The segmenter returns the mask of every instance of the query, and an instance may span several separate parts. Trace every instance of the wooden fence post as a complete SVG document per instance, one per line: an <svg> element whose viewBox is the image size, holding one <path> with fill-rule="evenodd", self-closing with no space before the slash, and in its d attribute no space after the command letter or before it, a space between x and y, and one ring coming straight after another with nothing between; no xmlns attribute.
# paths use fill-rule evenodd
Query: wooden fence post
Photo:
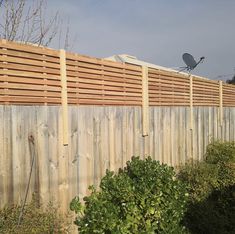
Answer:
<svg viewBox="0 0 235 234"><path fill-rule="evenodd" d="M190 129L193 130L193 120L194 122L193 115L193 78L191 74L189 75L190 83Z"/></svg>
<svg viewBox="0 0 235 234"><path fill-rule="evenodd" d="M148 83L148 67L146 66L142 66L142 133L143 137L148 136L149 132L149 100Z"/></svg>
<svg viewBox="0 0 235 234"><path fill-rule="evenodd" d="M193 126L194 122L193 105L193 78L191 74L189 74L190 84L190 157L193 158L194 156L194 131Z"/></svg>
<svg viewBox="0 0 235 234"><path fill-rule="evenodd" d="M8 87L4 88L4 98L5 100L8 99L9 95L8 97L8 88L6 88ZM8 78L7 80L8 75L4 74L3 76L5 79L4 83L7 87L8 85L8 80L7 82ZM1 40L2 44L4 45L8 42L4 39ZM7 51L7 48L6 48L3 46L2 50L3 49L5 51ZM4 61L3 60L3 64L8 64L8 62ZM3 68L3 71L7 71L8 70L7 68ZM3 58L5 58L8 56L6 55L2 55ZM8 104L9 104L8 100L6 103L6 101L3 103Z"/></svg>
<svg viewBox="0 0 235 234"><path fill-rule="evenodd" d="M223 82L221 81L219 81L219 112L220 126L224 125L223 124Z"/></svg>
<svg viewBox="0 0 235 234"><path fill-rule="evenodd" d="M61 86L62 90L61 91L61 95L62 101L61 99L62 105L62 110L63 128L63 145L68 145L68 110L67 91L67 83L66 64L66 54L65 50L61 49L60 52L60 68Z"/></svg>
<svg viewBox="0 0 235 234"><path fill-rule="evenodd" d="M68 180L68 112L67 91L67 84L66 63L66 54L65 50L61 49L60 52L60 66L61 88L61 92L62 114L62 137L63 147L62 145L58 146L60 151L58 160L59 162L59 176L58 180L59 184L59 199L61 203L60 210L60 211L64 213L67 211L68 207L68 187L69 189Z"/></svg>

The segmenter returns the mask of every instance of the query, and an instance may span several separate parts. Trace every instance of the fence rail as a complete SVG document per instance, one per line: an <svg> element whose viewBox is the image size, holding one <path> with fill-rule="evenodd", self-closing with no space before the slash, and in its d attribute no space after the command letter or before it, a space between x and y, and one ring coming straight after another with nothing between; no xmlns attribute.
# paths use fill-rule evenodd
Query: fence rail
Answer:
<svg viewBox="0 0 235 234"><path fill-rule="evenodd" d="M0 104L7 104L30 105L59 105L61 102L61 91L60 68L62 64L60 62L60 51L39 47L0 40ZM99 59L66 52L65 62L67 77L67 88L68 104L83 105L122 105L141 106L142 102L142 68L139 66L108 61L103 59ZM220 106L220 101L219 82L203 78L192 76L192 89L190 87L190 77L186 75L168 71L153 69L148 69L148 80L149 102L150 106L190 106L190 94L193 97L193 106ZM223 106L235 106L235 86L223 83L222 92L222 102Z"/></svg>

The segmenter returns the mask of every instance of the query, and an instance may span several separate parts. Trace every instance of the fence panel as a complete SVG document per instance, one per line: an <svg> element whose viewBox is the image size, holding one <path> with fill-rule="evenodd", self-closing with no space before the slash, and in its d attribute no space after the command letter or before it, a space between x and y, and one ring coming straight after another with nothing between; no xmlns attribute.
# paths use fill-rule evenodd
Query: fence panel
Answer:
<svg viewBox="0 0 235 234"><path fill-rule="evenodd" d="M5 104L30 105L57 105L61 103L60 56L60 52L55 50L0 40L0 103ZM66 52L66 63L68 104L81 105L115 105L138 106L142 106L142 68L139 66L108 61L103 59L94 58ZM190 89L190 80L189 75L170 71L148 68L148 76L149 102L150 106L190 106L190 95L192 95L192 102L194 106L220 106L220 90L218 81L211 80L200 77L192 76L192 86ZM223 106L235 106L235 85L222 84L222 90Z"/></svg>
<svg viewBox="0 0 235 234"><path fill-rule="evenodd" d="M61 113L61 106L8 106L0 105L0 137L1 160L0 167L0 190L1 198L0 205L2 206L11 202L19 202L23 199L28 178L33 154L36 156L30 188L30 195L36 191L40 200L45 202L51 200L58 201L65 210L73 196L77 195L84 196L88 193L87 187L92 184L98 185L106 169L116 170L121 167L134 155L145 156L149 155L160 162L175 166L185 162L188 158L202 159L206 146L210 141L212 137L224 140L235 140L235 112L233 107L224 108L223 126L220 126L218 107L194 107L194 129L190 130L189 121L190 113L188 107L150 107L150 132L148 136L142 137L142 126L141 107L121 107L69 106L68 113L69 119L68 136L68 146L63 146L62 142L63 136ZM33 149L30 142L32 137L34 140ZM192 143L190 136L192 130Z"/></svg>

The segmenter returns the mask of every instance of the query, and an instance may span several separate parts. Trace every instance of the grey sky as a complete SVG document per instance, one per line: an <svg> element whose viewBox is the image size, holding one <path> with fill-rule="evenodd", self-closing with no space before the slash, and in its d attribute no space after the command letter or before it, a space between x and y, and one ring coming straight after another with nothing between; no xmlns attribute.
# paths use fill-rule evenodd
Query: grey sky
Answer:
<svg viewBox="0 0 235 234"><path fill-rule="evenodd" d="M223 77L223 79L231 78L235 68L235 4L235 0L196 0L130 0L48 0L48 12L58 9L66 21L69 17L70 23L71 38L76 37L76 42L73 46L72 51L78 53L101 58L124 53L134 55L140 59L155 64L172 68L184 65L181 57L184 52L192 53L197 60L202 56L206 57L205 62L195 69L194 74L200 75L214 79L220 75L224 75L231 74L231 76Z"/></svg>

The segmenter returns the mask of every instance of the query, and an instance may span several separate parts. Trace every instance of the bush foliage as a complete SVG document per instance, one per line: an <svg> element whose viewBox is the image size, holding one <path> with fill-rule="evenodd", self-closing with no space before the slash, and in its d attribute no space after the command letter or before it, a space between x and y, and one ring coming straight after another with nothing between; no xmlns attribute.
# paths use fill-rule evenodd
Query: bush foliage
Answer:
<svg viewBox="0 0 235 234"><path fill-rule="evenodd" d="M205 160L200 162L191 162L185 165L181 170L178 176L179 179L188 184L190 196L189 204L184 221L191 233L205 233L210 234L214 233L221 234L234 234L235 226L235 169L234 165L235 161L235 142L226 142L224 143L217 141L208 145L205 156Z"/></svg>
<svg viewBox="0 0 235 234"><path fill-rule="evenodd" d="M108 234L115 233L184 233L201 234L199 233L215 234L230 234L234 233L235 227L235 142L228 142L222 143L217 141L208 145L204 160L190 162L181 168L178 175L176 176L173 169L149 158L145 160L141 160L137 157L133 157L131 161L127 162L127 166L116 174L107 170L106 176L102 180L98 191L94 187L90 187L91 195L84 198L84 206L76 196L71 203L71 209L76 212L77 216L75 223L78 227L79 233L104 233ZM186 187L189 192L189 198L187 194Z"/></svg>
<svg viewBox="0 0 235 234"><path fill-rule="evenodd" d="M0 212L0 233L7 234L11 233L20 234L32 233L36 234L47 233L66 233L70 230L70 226L67 220L67 217L62 217L59 213L57 208L53 203L49 203L45 209L42 209L34 199L32 202L26 205L24 211L22 221L18 227L18 220L22 206L14 205L3 208Z"/></svg>
<svg viewBox="0 0 235 234"><path fill-rule="evenodd" d="M99 191L90 186L91 195L84 198L85 203L83 206L78 197L74 198L70 205L71 209L76 212L77 216L75 223L78 227L80 233L90 234L95 233L117 233L121 234L136 233L175 233L177 234L186 232L181 224L181 221L184 215L188 195L184 183L176 179L174 169L166 165L162 165L149 157L144 160L140 160L139 157L133 157L132 160L127 162L127 166L116 174L113 172L107 171L101 182Z"/></svg>
<svg viewBox="0 0 235 234"><path fill-rule="evenodd" d="M205 156L205 160L201 161L191 161L181 168L178 177L181 180L187 183L190 190L190 197L192 202L198 202L203 200L207 198L213 191L225 188L235 184L235 142L223 142L215 141L207 146L207 148Z"/></svg>

